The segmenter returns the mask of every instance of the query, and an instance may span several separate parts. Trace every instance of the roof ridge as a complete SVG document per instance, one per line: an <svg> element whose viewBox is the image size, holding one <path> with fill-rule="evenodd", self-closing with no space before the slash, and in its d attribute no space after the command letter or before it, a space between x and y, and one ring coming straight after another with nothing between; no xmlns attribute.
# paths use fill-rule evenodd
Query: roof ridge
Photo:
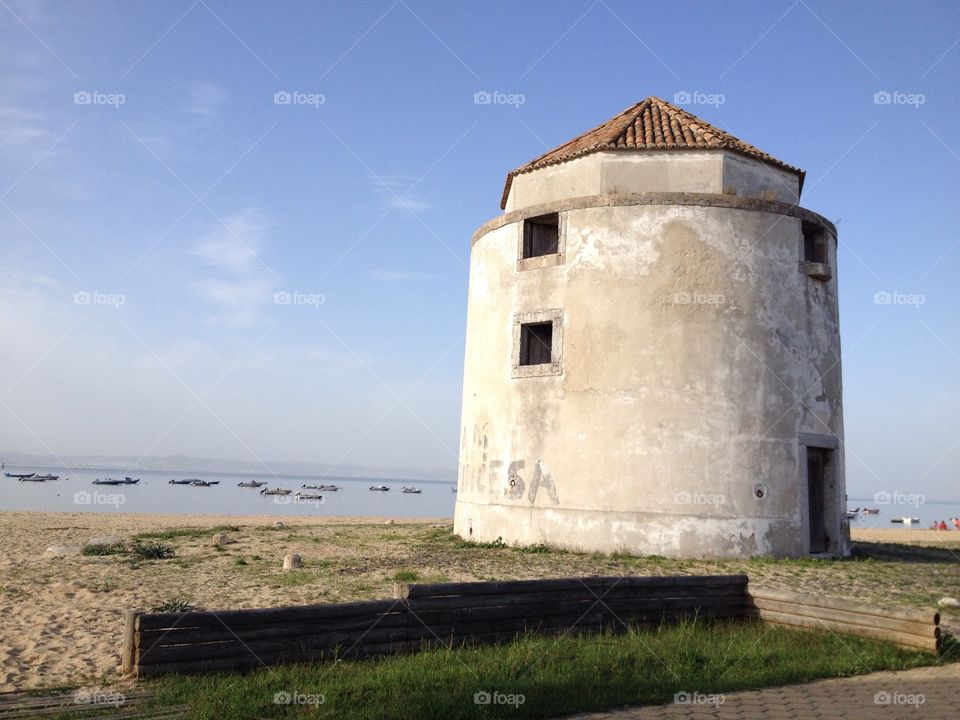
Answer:
<svg viewBox="0 0 960 720"><path fill-rule="evenodd" d="M552 165L559 164L601 150L723 149L742 154L799 175L803 179L803 171L779 160L728 132L711 124L686 110L656 96L648 96L609 119L550 150L508 173L501 202L501 208L505 208L514 176Z"/></svg>

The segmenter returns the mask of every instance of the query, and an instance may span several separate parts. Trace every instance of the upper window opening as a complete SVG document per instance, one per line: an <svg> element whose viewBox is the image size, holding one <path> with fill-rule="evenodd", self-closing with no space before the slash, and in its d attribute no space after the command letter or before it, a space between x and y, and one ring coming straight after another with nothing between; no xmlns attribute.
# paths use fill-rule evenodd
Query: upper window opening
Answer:
<svg viewBox="0 0 960 720"><path fill-rule="evenodd" d="M555 254L559 252L559 213L552 213L547 215L526 219L523 226L523 259Z"/></svg>
<svg viewBox="0 0 960 720"><path fill-rule="evenodd" d="M551 321L541 323L529 323L521 325L519 365L523 366L548 364L552 363L553 325Z"/></svg>
<svg viewBox="0 0 960 720"><path fill-rule="evenodd" d="M823 228L813 223L807 222L802 222L802 228L804 244L804 261L810 263L827 264L827 248L826 235Z"/></svg>

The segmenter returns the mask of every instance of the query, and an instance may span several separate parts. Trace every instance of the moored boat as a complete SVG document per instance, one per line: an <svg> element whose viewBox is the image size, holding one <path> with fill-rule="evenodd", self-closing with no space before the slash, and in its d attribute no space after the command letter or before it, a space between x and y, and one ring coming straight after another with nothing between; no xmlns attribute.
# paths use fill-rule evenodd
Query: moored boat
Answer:
<svg viewBox="0 0 960 720"><path fill-rule="evenodd" d="M4 473L6 477L10 478L23 479L32 478L36 473L23 474L9 473Z"/></svg>
<svg viewBox="0 0 960 720"><path fill-rule="evenodd" d="M246 481L238 483L237 487L252 488L259 488L266 484L266 481Z"/></svg>
<svg viewBox="0 0 960 720"><path fill-rule="evenodd" d="M99 479L100 478L93 480L92 484L99 485L108 485L115 486L127 484L124 480L115 479L111 478Z"/></svg>
<svg viewBox="0 0 960 720"><path fill-rule="evenodd" d="M260 490L260 495L288 495L293 491L289 489L277 488L271 489L265 488Z"/></svg>
<svg viewBox="0 0 960 720"><path fill-rule="evenodd" d="M168 484L179 485L190 485L194 482L193 480L181 479L179 480L175 479L171 479Z"/></svg>
<svg viewBox="0 0 960 720"><path fill-rule="evenodd" d="M322 500L323 496L321 494L297 492L295 496L297 499L302 501L307 500Z"/></svg>
<svg viewBox="0 0 960 720"><path fill-rule="evenodd" d="M369 490L379 492L389 491L390 488L382 484L379 484L374 486L370 486Z"/></svg>
<svg viewBox="0 0 960 720"><path fill-rule="evenodd" d="M422 490L414 486L406 487L408 486L403 486L401 492L407 494L421 494Z"/></svg>

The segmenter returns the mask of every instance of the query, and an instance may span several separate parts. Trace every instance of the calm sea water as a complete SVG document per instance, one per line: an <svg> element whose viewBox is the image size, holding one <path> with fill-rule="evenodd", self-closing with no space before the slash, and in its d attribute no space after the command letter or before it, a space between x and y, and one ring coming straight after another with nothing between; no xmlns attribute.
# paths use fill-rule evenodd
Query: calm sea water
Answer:
<svg viewBox="0 0 960 720"><path fill-rule="evenodd" d="M53 468L24 468L7 465L3 472L62 475L60 481L24 482L0 475L0 509L175 514L308 515L414 517L452 517L456 496L451 490L456 480L448 482L353 478L223 474L217 473L177 474L155 471L128 472L92 468L70 471ZM338 492L322 492L322 500L299 501L293 497L303 484L335 484L343 488ZM262 496L258 489L237 487L239 481L268 481L264 488L286 488L294 492L287 496ZM125 474L142 480L135 486L105 486L92 484L93 479L108 477L122 479ZM168 480L193 477L220 483L210 487L198 487L169 484ZM420 495L400 493L403 485L417 487L423 491ZM390 488L389 492L370 492L369 486L382 484ZM301 490L306 493L319 493L315 490Z"/></svg>
<svg viewBox="0 0 960 720"><path fill-rule="evenodd" d="M918 496L891 497L887 503L877 503L874 498L849 498L847 505L850 510L859 507L877 508L881 512L877 515L859 515L851 521L851 528L912 528L929 529L931 522L945 520L950 531L960 533L951 523L951 518L960 517L960 502L935 502L927 500L922 496ZM893 524L890 519L903 517L918 518L920 522L910 525Z"/></svg>

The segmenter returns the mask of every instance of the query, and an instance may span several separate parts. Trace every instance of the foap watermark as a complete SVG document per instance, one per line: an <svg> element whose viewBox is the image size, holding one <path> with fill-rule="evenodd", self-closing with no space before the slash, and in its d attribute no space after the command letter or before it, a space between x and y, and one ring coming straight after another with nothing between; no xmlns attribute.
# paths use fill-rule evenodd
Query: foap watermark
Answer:
<svg viewBox="0 0 960 720"><path fill-rule="evenodd" d="M73 93L73 103L76 105L103 105L118 108L126 102L125 94L119 93L107 93L95 90L93 91L82 90Z"/></svg>
<svg viewBox="0 0 960 720"><path fill-rule="evenodd" d="M873 98L874 105L906 105L918 108L926 102L926 98L924 94L920 93L907 93L899 91L892 91L882 90L874 93Z"/></svg>
<svg viewBox="0 0 960 720"><path fill-rule="evenodd" d="M491 91L481 90L474 93L473 98L474 105L505 105L517 108L526 103L526 98L524 94L518 93L506 93L498 91Z"/></svg>
<svg viewBox="0 0 960 720"><path fill-rule="evenodd" d="M321 93L310 93L298 91L292 91L282 90L274 93L273 98L273 104L278 105L309 106L315 109L326 103L326 96Z"/></svg>
<svg viewBox="0 0 960 720"><path fill-rule="evenodd" d="M516 693L505 693L494 690L490 691L483 690L475 693L473 697L474 704L479 705L493 705L508 706L516 708L525 703L525 695Z"/></svg>
<svg viewBox="0 0 960 720"><path fill-rule="evenodd" d="M273 298L274 304L279 305L311 306L317 308L326 303L326 299L325 295L317 293L307 293L296 291L279 291L274 293Z"/></svg>
<svg viewBox="0 0 960 720"><path fill-rule="evenodd" d="M711 305L716 306L725 304L726 300L724 294L720 293L691 292L681 291L673 294L672 299L673 304L682 305Z"/></svg>
<svg viewBox="0 0 960 720"><path fill-rule="evenodd" d="M725 495L718 493L691 492L680 491L675 494L675 500L676 504L717 506L725 504Z"/></svg>
<svg viewBox="0 0 960 720"><path fill-rule="evenodd" d="M98 706L106 706L119 707L125 704L126 700L125 694L116 691L99 689L78 689L74 694L72 698L73 703L77 705Z"/></svg>
<svg viewBox="0 0 960 720"><path fill-rule="evenodd" d="M273 699L274 704L281 705L318 706L325 703L325 695L322 693L308 693L295 690L293 691L281 691L274 694Z"/></svg>
<svg viewBox="0 0 960 720"><path fill-rule="evenodd" d="M706 693L681 691L675 694L673 702L676 704L689 705L708 705L716 707L725 703L725 697L723 694L711 693Z"/></svg>
<svg viewBox="0 0 960 720"><path fill-rule="evenodd" d="M74 504L79 505L90 505L119 507L125 504L125 495L117 493L111 493L79 491L74 494L73 499Z"/></svg>
<svg viewBox="0 0 960 720"><path fill-rule="evenodd" d="M917 508L921 505L926 504L925 495L921 493L905 493L897 491L890 492L884 491L874 493L873 500L875 504L886 505L905 505Z"/></svg>
<svg viewBox="0 0 960 720"><path fill-rule="evenodd" d="M73 294L73 302L77 305L99 305L120 308L125 304L125 295L117 293L107 293L96 291L79 291Z"/></svg>
<svg viewBox="0 0 960 720"><path fill-rule="evenodd" d="M717 107L724 104L726 100L724 94L720 93L706 93L699 91L690 91L682 90L674 93L673 102L678 105L705 105Z"/></svg>
<svg viewBox="0 0 960 720"><path fill-rule="evenodd" d="M917 708L925 703L925 696L920 693L910 693L892 692L881 690L874 694L874 705L898 705L911 706Z"/></svg>
<svg viewBox="0 0 960 720"><path fill-rule="evenodd" d="M907 293L895 290L891 291L882 290L874 293L873 298L874 305L898 305L911 306L918 308L926 303L925 295L917 293Z"/></svg>

